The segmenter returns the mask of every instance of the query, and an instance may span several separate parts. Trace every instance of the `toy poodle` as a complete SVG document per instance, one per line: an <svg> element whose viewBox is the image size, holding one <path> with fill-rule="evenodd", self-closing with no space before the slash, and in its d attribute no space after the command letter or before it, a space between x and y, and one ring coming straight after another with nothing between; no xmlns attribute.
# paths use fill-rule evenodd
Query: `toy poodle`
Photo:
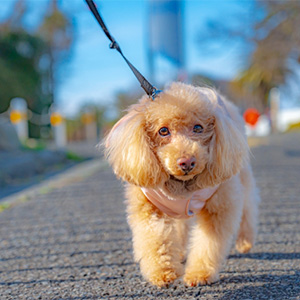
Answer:
<svg viewBox="0 0 300 300"><path fill-rule="evenodd" d="M127 182L126 191L128 222L132 230L134 255L135 259L140 265L141 272L146 280L157 286L166 286L182 275L185 283L190 286L209 284L218 280L220 270L230 250L234 238L236 238L236 247L239 252L244 253L249 251L253 245L257 229L257 220L259 196L249 163L249 151L244 130L244 123L236 107L212 89L204 87L196 87L182 83L173 83L168 89L158 95L153 101L145 95L137 104L130 107L127 114L117 122L106 138L106 156L117 176Z"/></svg>

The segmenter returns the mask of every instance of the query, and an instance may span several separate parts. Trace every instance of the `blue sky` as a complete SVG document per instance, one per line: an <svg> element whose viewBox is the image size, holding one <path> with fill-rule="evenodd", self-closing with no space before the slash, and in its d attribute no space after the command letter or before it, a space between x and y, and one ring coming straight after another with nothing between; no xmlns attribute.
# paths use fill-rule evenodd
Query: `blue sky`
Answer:
<svg viewBox="0 0 300 300"><path fill-rule="evenodd" d="M112 102L117 92L122 90L139 89L139 84L130 70L119 54L114 50L108 49L109 42L97 23L83 0L60 0L59 5L71 16L76 32L76 37L71 56L60 84L58 92L58 104L68 116L74 114L83 103L90 102L108 104ZM216 78L229 79L235 76L242 65L240 50L229 43L224 44L213 56L206 51L198 50L202 45L196 42L197 34L210 19L221 19L225 16L238 14L246 10L253 4L253 0L200 0L196 1L186 0L184 4L184 31L186 70L190 74L199 73L206 74ZM149 74L147 62L147 18L148 4L146 0L133 1L95 0L107 26L120 45L124 53L134 66L147 78ZM26 26L34 28L44 13L48 4L48 0L27 0L29 9L25 22ZM171 80L174 69L171 64L159 58L158 63L158 79L165 77L165 81ZM13 0L0 0L0 22L11 12Z"/></svg>

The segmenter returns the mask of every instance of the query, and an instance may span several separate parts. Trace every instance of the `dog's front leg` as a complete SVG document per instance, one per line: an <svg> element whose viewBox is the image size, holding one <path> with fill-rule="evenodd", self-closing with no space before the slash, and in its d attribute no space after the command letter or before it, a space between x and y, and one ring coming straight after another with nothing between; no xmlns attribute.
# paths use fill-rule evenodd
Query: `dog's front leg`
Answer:
<svg viewBox="0 0 300 300"><path fill-rule="evenodd" d="M182 275L183 267L181 261L183 251L182 246L182 242L178 233L178 220L175 220L163 214L149 202L140 189L134 186L129 186L127 191L128 207L128 221L132 231L133 237L133 247L135 260L140 263L140 268L144 278L157 286L164 286L172 282L178 277Z"/></svg>
<svg viewBox="0 0 300 300"><path fill-rule="evenodd" d="M234 186L226 184L228 188L220 187L218 192L209 201L206 206L197 217L197 223L192 231L190 252L188 255L187 264L184 279L185 283L190 286L209 284L213 283L219 279L219 272L222 265L229 252L232 242L232 238L238 229L242 211L242 201L239 197L239 193L232 193L234 190Z"/></svg>

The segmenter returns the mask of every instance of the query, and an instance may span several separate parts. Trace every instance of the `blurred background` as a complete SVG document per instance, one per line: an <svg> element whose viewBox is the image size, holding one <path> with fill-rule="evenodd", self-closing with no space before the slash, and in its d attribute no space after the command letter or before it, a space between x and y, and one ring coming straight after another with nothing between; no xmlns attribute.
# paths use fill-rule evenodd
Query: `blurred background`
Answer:
<svg viewBox="0 0 300 300"><path fill-rule="evenodd" d="M109 42L83 0L0 0L0 198L5 196L77 162L100 155L94 147L122 114L125 108L139 99L144 93L134 75L117 52L109 49ZM107 1L95 0L96 4L109 30L120 45L125 56L152 84L161 89L175 80L215 87L238 105L245 118L247 134L251 136L266 136L276 132L282 133L300 129L300 30L300 1L290 0L277 1L233 0L197 0L171 0Z"/></svg>

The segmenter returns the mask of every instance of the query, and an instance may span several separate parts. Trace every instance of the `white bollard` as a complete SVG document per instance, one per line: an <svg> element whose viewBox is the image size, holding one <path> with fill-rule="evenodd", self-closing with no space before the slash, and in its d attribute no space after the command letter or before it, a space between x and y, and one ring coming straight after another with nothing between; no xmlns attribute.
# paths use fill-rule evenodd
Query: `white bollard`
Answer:
<svg viewBox="0 0 300 300"><path fill-rule="evenodd" d="M85 137L87 141L92 142L96 142L97 140L97 129L96 116L94 111L87 111L83 113L81 117L81 122L84 124L85 128Z"/></svg>
<svg viewBox="0 0 300 300"><path fill-rule="evenodd" d="M13 98L10 103L10 119L15 128L20 141L25 142L28 138L28 126L27 109L27 105L26 101L22 98Z"/></svg>
<svg viewBox="0 0 300 300"><path fill-rule="evenodd" d="M52 127L56 148L62 148L66 147L67 143L66 124L64 119L62 115L57 111L53 109L52 110L50 118L50 122Z"/></svg>

